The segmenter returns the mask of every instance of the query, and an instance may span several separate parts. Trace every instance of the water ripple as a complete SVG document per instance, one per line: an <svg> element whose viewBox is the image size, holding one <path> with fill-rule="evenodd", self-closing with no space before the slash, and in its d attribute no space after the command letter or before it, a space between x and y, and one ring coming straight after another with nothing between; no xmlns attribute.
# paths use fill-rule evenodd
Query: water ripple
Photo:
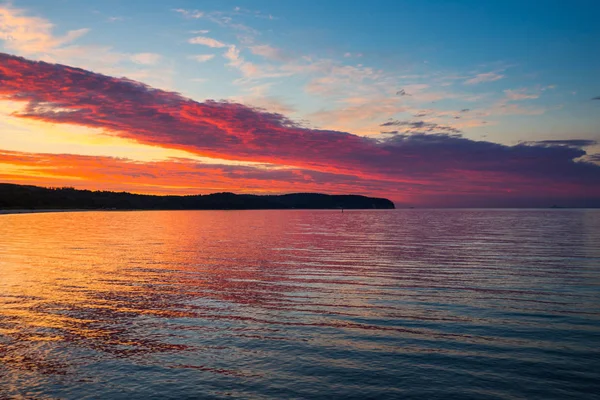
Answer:
<svg viewBox="0 0 600 400"><path fill-rule="evenodd" d="M0 374L0 398L113 398L117 399L174 398L456 398L539 399L598 398L600 384L600 212L591 210L401 210L393 211L300 211L98 212L0 216Z"/></svg>

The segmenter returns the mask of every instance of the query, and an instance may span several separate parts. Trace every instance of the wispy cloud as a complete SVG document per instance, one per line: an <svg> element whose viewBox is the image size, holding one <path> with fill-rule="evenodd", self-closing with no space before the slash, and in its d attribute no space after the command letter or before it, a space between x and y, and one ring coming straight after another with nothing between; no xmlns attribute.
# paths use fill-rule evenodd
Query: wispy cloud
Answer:
<svg viewBox="0 0 600 400"><path fill-rule="evenodd" d="M274 47L267 45L256 45L254 46L250 46L249 48L252 53L266 58L270 60L283 61L290 60L290 57L286 56L283 51Z"/></svg>
<svg viewBox="0 0 600 400"><path fill-rule="evenodd" d="M480 83L497 81L505 77L504 76L504 75L494 72L489 72L487 73L481 73L476 75L472 78L465 81L464 80L464 84L471 85L480 84Z"/></svg>
<svg viewBox="0 0 600 400"><path fill-rule="evenodd" d="M429 132L457 134L462 132L460 130L450 126L446 125L441 125L433 122L419 121L408 121L392 120L381 124L380 127L393 127L404 128L402 132L405 133L429 133ZM392 133L399 133L397 130Z"/></svg>
<svg viewBox="0 0 600 400"><path fill-rule="evenodd" d="M511 101L517 101L535 99L539 98L539 94L535 93L528 92L527 89L509 90L511 89L507 90L504 90L507 99Z"/></svg>
<svg viewBox="0 0 600 400"><path fill-rule="evenodd" d="M346 58L352 58L350 57L358 58L363 56L363 54L361 53L357 53L347 52L342 55Z"/></svg>
<svg viewBox="0 0 600 400"><path fill-rule="evenodd" d="M206 62L214 58L214 55L210 54L203 54L201 55L192 55L188 57L200 63Z"/></svg>
<svg viewBox="0 0 600 400"><path fill-rule="evenodd" d="M202 36L198 36L196 37L191 38L187 41L191 44L198 44L207 46L213 48L222 48L227 46L226 44L215 39L207 37Z"/></svg>
<svg viewBox="0 0 600 400"><path fill-rule="evenodd" d="M539 145L548 146L566 146L578 148L593 146L598 144L598 141L594 140L582 139L565 139L561 140L551 140L531 141L523 142L523 143Z"/></svg>
<svg viewBox="0 0 600 400"><path fill-rule="evenodd" d="M253 12L237 7L232 11L217 11L205 12L197 10L175 9L173 11L177 12L185 18L199 19L202 18L224 27L230 28L243 33L251 35L256 35L259 33L256 30L244 24L237 21L237 18L241 16L251 16L259 18L277 19L272 16L263 14L259 12Z"/></svg>
<svg viewBox="0 0 600 400"><path fill-rule="evenodd" d="M224 58L228 60L228 65L240 71L243 77L243 80L237 82L248 81L253 81L257 79L275 78L290 75L290 73L280 71L280 69L268 64L266 65L260 65L247 61L244 57L240 55L240 49L235 45L230 45L227 50L223 55Z"/></svg>
<svg viewBox="0 0 600 400"><path fill-rule="evenodd" d="M178 8L179 9L174 9L172 10L180 14L186 18L197 19L201 18L204 16L204 12L196 10L189 10Z"/></svg>
<svg viewBox="0 0 600 400"><path fill-rule="evenodd" d="M4 47L21 55L28 55L51 52L71 43L80 37L89 32L89 29L84 28L68 31L65 35L59 36L54 36L53 31L54 25L45 19L38 17L28 16L24 10L14 8L6 4L0 5L0 40L4 40Z"/></svg>

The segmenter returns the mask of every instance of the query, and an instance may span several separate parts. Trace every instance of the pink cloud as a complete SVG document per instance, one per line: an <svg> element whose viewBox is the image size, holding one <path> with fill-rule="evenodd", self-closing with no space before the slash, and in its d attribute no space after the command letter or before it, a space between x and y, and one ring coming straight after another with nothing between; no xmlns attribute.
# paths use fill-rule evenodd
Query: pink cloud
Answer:
<svg viewBox="0 0 600 400"><path fill-rule="evenodd" d="M175 93L156 89L128 79L110 77L67 66L32 61L0 53L0 94L9 100L27 102L26 109L17 117L35 119L53 123L66 123L102 128L113 134L147 144L185 150L203 156L268 163L327 175L328 182L336 182L335 176L350 176L358 183L352 188L380 193L383 188L416 202L448 201L453 197L469 200L499 198L547 200L551 198L572 199L600 199L600 167L594 163L573 161L586 155L585 151L575 146L524 144L509 146L489 142L469 140L458 135L440 134L437 126L428 125L427 134L398 134L379 140L343 132L304 128L282 115L234 103L210 101L197 102ZM368 182L377 182L377 190Z"/></svg>
<svg viewBox="0 0 600 400"><path fill-rule="evenodd" d="M215 39L207 37L199 36L191 38L187 41L191 44L198 44L207 46L213 48L222 48L227 46L226 44Z"/></svg>

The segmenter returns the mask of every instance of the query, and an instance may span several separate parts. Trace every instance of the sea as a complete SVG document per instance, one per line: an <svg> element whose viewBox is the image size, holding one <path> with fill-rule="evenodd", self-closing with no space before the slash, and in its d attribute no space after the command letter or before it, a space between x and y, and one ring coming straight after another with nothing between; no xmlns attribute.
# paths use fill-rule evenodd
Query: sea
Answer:
<svg viewBox="0 0 600 400"><path fill-rule="evenodd" d="M409 209L405 210L151 211L72 212L0 215L0 399L596 399L600 398L600 210L540 209Z"/></svg>

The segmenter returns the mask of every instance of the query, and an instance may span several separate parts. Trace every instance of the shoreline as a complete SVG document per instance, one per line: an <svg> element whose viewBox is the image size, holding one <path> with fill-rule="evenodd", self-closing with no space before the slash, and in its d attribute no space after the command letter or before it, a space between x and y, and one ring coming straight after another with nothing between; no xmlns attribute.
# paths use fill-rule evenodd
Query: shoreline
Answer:
<svg viewBox="0 0 600 400"><path fill-rule="evenodd" d="M300 208L280 209L276 208L268 209L254 209L250 208L246 209L227 209L218 208L214 209L13 209L0 209L0 215L32 214L35 213L51 213L74 212L124 212L147 211L336 211L340 212L342 209L332 208ZM373 209L365 208L363 209L343 209L344 211L362 211L366 210L375 211L387 211L390 209Z"/></svg>
<svg viewBox="0 0 600 400"><path fill-rule="evenodd" d="M88 212L124 212L147 211L336 211L340 213L341 209L325 208L321 209L294 208L290 209L0 209L0 216L5 215L33 214L44 213ZM585 210L598 210L598 208L536 208L530 208L413 208L400 208L390 210L420 210L489 210L487 211L510 210L516 211L523 210L550 211ZM388 209L372 209L367 208L363 209L345 209L342 211L391 211Z"/></svg>
<svg viewBox="0 0 600 400"><path fill-rule="evenodd" d="M79 209L0 209L0 215L28 214L37 213L43 213L64 212L76 212L99 211L105 211L103 210Z"/></svg>

